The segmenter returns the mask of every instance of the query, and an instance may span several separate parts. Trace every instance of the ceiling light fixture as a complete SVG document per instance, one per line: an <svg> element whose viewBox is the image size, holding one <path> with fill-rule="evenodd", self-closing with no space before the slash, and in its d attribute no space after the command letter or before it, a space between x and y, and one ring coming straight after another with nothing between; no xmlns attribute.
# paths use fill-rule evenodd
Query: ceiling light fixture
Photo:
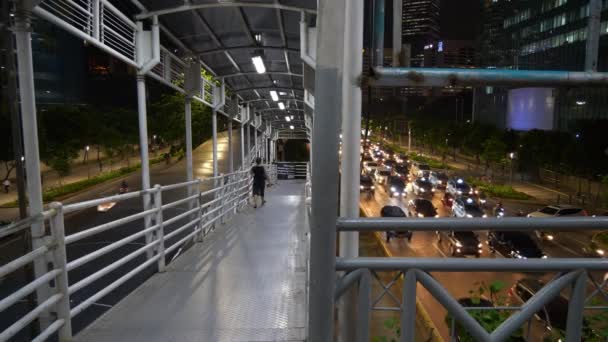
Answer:
<svg viewBox="0 0 608 342"><path fill-rule="evenodd" d="M277 102L279 98L277 92L273 90L271 90L270 93L270 95L273 101Z"/></svg>
<svg viewBox="0 0 608 342"><path fill-rule="evenodd" d="M292 121L290 120L292 119L288 116L285 116L285 120L288 122Z"/></svg>
<svg viewBox="0 0 608 342"><path fill-rule="evenodd" d="M261 56L253 56L252 59L252 61L256 70L258 74L262 74L266 72L266 68L264 64L263 60Z"/></svg>
<svg viewBox="0 0 608 342"><path fill-rule="evenodd" d="M284 110L285 110L285 106L283 102L279 102L278 105L279 109Z"/></svg>
<svg viewBox="0 0 608 342"><path fill-rule="evenodd" d="M293 130L294 130L294 126L292 125L290 125L290 129Z"/></svg>

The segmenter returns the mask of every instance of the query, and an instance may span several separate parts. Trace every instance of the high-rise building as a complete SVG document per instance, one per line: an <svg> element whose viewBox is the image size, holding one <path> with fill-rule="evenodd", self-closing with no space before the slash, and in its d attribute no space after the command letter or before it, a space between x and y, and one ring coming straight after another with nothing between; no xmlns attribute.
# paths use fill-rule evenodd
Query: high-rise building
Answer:
<svg viewBox="0 0 608 342"><path fill-rule="evenodd" d="M521 0L490 0L485 5L484 30L487 31L481 42L481 60L484 67L529 70L557 70L582 71L585 67L586 46L589 15L589 0L539 0L535 1ZM531 118L540 114L551 117L537 120L526 120L531 125L524 128L547 128L546 122L552 121L552 129L570 131L575 129L579 120L608 119L608 115L605 109L608 105L608 89L566 88L530 89L526 90L487 87L476 91L477 95L476 107L479 120L496 124L500 127L511 128L516 116ZM601 72L608 69L608 0L603 0L600 33L598 68ZM532 112L523 113L515 108L523 108L523 102L545 104L544 108L537 108ZM544 122L543 127L534 127L536 122Z"/></svg>
<svg viewBox="0 0 608 342"><path fill-rule="evenodd" d="M411 67L421 67L424 59L424 47L427 45L439 40L440 28L440 0L403 0L402 25L402 32L403 44L409 44L411 47Z"/></svg>

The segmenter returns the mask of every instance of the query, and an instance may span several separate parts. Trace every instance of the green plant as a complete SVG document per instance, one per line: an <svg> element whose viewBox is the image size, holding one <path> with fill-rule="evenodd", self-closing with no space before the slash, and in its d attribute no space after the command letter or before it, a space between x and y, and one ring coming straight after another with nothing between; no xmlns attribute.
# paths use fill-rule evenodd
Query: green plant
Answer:
<svg viewBox="0 0 608 342"><path fill-rule="evenodd" d="M481 181L474 178L470 178L466 180L470 185L480 190L490 196L496 197L504 199L523 200L527 200L532 199L532 196L522 192L517 191L513 187L509 185L493 184Z"/></svg>
<svg viewBox="0 0 608 342"><path fill-rule="evenodd" d="M505 283L499 281L495 281L488 285L482 281L474 284L476 288L469 291L469 298L470 302L469 306L476 307L488 306L490 304L493 306L505 306L507 303L507 296L500 292L505 288ZM468 310L469 313L486 331L491 332L500 326L504 321L510 317L511 312L504 310L495 310L491 309L477 310ZM461 342L471 342L475 341L471 335L456 321L455 323L455 333ZM523 341L523 329L520 328L511 336L506 340L512 342L519 341ZM446 314L445 321L448 326L451 326L453 318L450 314Z"/></svg>

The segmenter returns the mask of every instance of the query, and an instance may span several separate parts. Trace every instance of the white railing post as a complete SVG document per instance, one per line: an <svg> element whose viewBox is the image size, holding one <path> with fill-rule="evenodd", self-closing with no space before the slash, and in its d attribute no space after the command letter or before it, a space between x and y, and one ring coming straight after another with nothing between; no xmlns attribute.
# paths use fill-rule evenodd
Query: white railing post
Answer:
<svg viewBox="0 0 608 342"><path fill-rule="evenodd" d="M101 20L100 15L101 17L100 4L100 0L92 0L93 7L92 8L92 35L94 39L99 40L100 38L100 24Z"/></svg>
<svg viewBox="0 0 608 342"><path fill-rule="evenodd" d="M51 208L55 210L55 214L50 221L51 232L54 244L52 253L54 268L62 270L55 279L55 285L57 293L62 295L62 298L56 303L57 319L64 321L63 326L58 330L59 342L66 342L72 340L71 316L70 313L69 289L67 265L67 257L65 239L65 233L63 209L62 204L58 202L51 203Z"/></svg>
<svg viewBox="0 0 608 342"><path fill-rule="evenodd" d="M162 195L161 186L157 183L154 188L154 205L156 210L155 219L155 224L157 225L156 234L156 238L159 242L157 252L159 254L158 265L158 270L160 273L165 272L166 265L165 262L165 248L164 229L163 224L162 201Z"/></svg>
<svg viewBox="0 0 608 342"><path fill-rule="evenodd" d="M197 235L196 242L201 242L203 241L204 233L204 224L202 215L203 213L202 204L203 206L201 195L201 180L199 177L197 180L197 187L196 185L197 193L197 198L196 202L198 207L198 218L199 222L198 226L200 231Z"/></svg>

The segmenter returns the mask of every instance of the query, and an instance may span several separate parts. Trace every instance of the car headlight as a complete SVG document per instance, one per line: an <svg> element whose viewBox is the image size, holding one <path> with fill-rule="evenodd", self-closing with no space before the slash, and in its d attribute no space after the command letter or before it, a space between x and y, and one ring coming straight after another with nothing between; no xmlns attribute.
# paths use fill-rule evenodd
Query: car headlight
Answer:
<svg viewBox="0 0 608 342"><path fill-rule="evenodd" d="M375 186L372 185L371 188L372 190L375 189Z"/></svg>
<svg viewBox="0 0 608 342"><path fill-rule="evenodd" d="M460 190L456 192L460 195L462 195L462 191L461 192Z"/></svg>
<svg viewBox="0 0 608 342"><path fill-rule="evenodd" d="M439 215L438 214L433 217L438 218L439 218Z"/></svg>
<svg viewBox="0 0 608 342"><path fill-rule="evenodd" d="M472 218L473 216L470 214L466 214L467 219L468 218Z"/></svg>
<svg viewBox="0 0 608 342"><path fill-rule="evenodd" d="M421 192L425 192L425 189L424 188L420 188L419 191Z"/></svg>
<svg viewBox="0 0 608 342"><path fill-rule="evenodd" d="M391 192L395 192L396 190L396 188L394 187L390 187Z"/></svg>
<svg viewBox="0 0 608 342"><path fill-rule="evenodd" d="M597 249L596 252L600 255L602 256L605 255L605 251L601 249Z"/></svg>
<svg viewBox="0 0 608 342"><path fill-rule="evenodd" d="M424 218L424 215L420 213L419 213L416 215L420 218Z"/></svg>
<svg viewBox="0 0 608 342"><path fill-rule="evenodd" d="M361 185L360 188L361 190L364 189L364 186Z"/></svg>
<svg viewBox="0 0 608 342"><path fill-rule="evenodd" d="M540 258L545 259L549 258L548 257L547 255L544 255Z"/></svg>
<svg viewBox="0 0 608 342"><path fill-rule="evenodd" d="M482 216L483 218L487 218L487 214L483 214Z"/></svg>
<svg viewBox="0 0 608 342"><path fill-rule="evenodd" d="M432 187L431 192L435 192L436 190L437 189L433 188Z"/></svg>
<svg viewBox="0 0 608 342"><path fill-rule="evenodd" d="M456 242L456 247L462 247L462 244L460 242Z"/></svg>
<svg viewBox="0 0 608 342"><path fill-rule="evenodd" d="M461 249L459 248L457 248L456 251L457 253L461 253Z"/></svg>
<svg viewBox="0 0 608 342"><path fill-rule="evenodd" d="M443 183L441 182L443 181L439 180L438 179L437 184L441 185Z"/></svg>
<svg viewBox="0 0 608 342"><path fill-rule="evenodd" d="M554 236L552 235L546 235L546 238L549 240L553 240L554 238Z"/></svg>
<svg viewBox="0 0 608 342"><path fill-rule="evenodd" d="M478 248L482 248L483 247L482 243L479 243L478 246Z"/></svg>

